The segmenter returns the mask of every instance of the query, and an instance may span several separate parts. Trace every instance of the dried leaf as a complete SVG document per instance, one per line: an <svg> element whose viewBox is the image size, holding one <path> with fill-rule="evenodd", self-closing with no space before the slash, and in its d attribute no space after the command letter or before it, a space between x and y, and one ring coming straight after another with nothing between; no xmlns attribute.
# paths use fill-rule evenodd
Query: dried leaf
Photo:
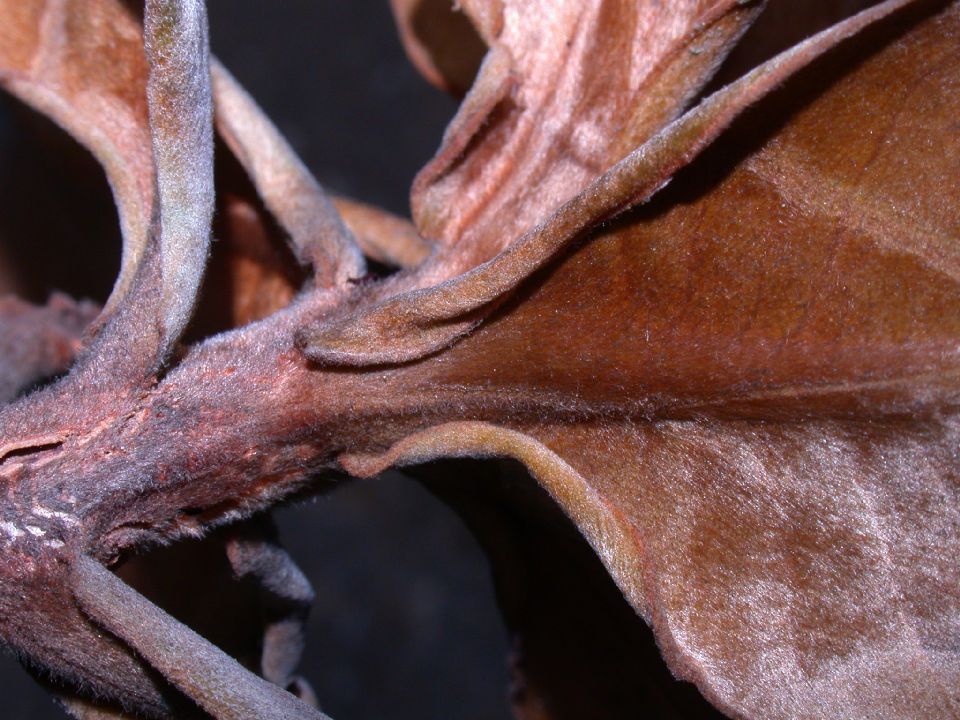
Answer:
<svg viewBox="0 0 960 720"><path fill-rule="evenodd" d="M958 222L955 190L960 148L956 132L960 10L956 3L866 60L871 35L821 63L787 88L798 102L778 109L775 95L743 121L737 132L767 141L732 168L720 149L694 163L655 204L599 231L562 262L534 277L520 295L443 356L411 368L434 393L453 386L491 417L504 407L501 424L449 423L408 437L382 456L347 455L344 466L364 476L396 462L419 463L439 457L511 457L524 463L580 528L636 610L651 623L673 672L696 683L713 704L736 717L949 717L960 711L960 658L956 644L960 611L960 515L956 479L960 293L956 273ZM857 68L824 90L824 81L845 66ZM556 343L573 327L578 328L576 343Z"/></svg>
<svg viewBox="0 0 960 720"><path fill-rule="evenodd" d="M190 314L204 268L212 198L210 108L202 7L159 0L147 2L150 114L157 184L153 229L128 290L66 380L0 410L0 474L9 491L0 507L0 637L66 689L155 718L184 716L182 699L153 669L219 717L295 717L311 711L281 689L254 676L117 579L103 566L136 549L179 540L247 517L344 469L366 475L388 465L451 457L508 457L524 463L585 536L635 611L650 623L674 673L693 680L715 706L741 717L928 717L957 715L960 517L956 483L958 320L956 179L960 156L956 129L960 4L925 3L860 32L907 1L887 1L781 55L673 122L759 8L749 4L550 4L539 9L516 2L464 4L491 51L438 158L420 179L421 222L436 228L437 254L381 282L341 283L338 293L308 286L285 307L272 291L263 306L277 311L257 322L168 355ZM267 206L302 246L338 252L340 234L316 236L295 229L338 222L289 149L238 88L229 86L223 123ZM261 538L231 544L233 562L285 608L267 641L265 674L284 684L293 670L307 591L283 554ZM520 712L562 718L540 672L550 640L540 633L521 662L534 687ZM250 212L239 234L266 248L273 234L258 203L244 191L223 193L224 214ZM407 252L419 244L396 225L361 209L375 248ZM572 150L586 127L600 128L584 159ZM262 262L257 287L272 288L278 265ZM53 33L40 54L64 50L64 35ZM266 134L275 157L252 141L251 126ZM665 89L634 105L631 93ZM536 623L515 623L518 633L536 632ZM294 203L280 191L293 178Z"/></svg>
<svg viewBox="0 0 960 720"><path fill-rule="evenodd" d="M879 5L829 29L779 55L707 99L667 127L595 180L588 188L488 263L428 290L414 290L343 318L334 316L318 327L307 329L298 336L298 343L314 362L341 365L370 365L411 361L440 350L476 327L497 301L590 227L650 198L729 126L736 116L792 74L851 35L907 3L900 0ZM431 267L422 269L418 276L435 279ZM416 276L409 284L418 285Z"/></svg>
<svg viewBox="0 0 960 720"><path fill-rule="evenodd" d="M675 118L711 75L735 41L757 15L759 4L729 1L645 2L629 7L619 2L510 2L465 5L492 48L473 89L445 135L441 149L415 181L412 199L415 220L423 236L459 247L449 261L459 273L490 258L581 191L596 177Z"/></svg>

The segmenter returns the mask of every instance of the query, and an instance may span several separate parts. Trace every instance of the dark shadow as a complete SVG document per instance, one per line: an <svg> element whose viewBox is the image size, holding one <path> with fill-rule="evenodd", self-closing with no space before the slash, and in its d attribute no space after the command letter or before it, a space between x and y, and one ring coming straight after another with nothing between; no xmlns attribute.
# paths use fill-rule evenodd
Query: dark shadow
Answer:
<svg viewBox="0 0 960 720"><path fill-rule="evenodd" d="M222 142L218 140L215 145L215 185L217 189L217 203L213 222L210 255L196 303L196 310L184 334L183 343L190 344L263 318L286 306L307 280L310 269L299 264L291 248L286 234L265 207L242 167Z"/></svg>
<svg viewBox="0 0 960 720"><path fill-rule="evenodd" d="M455 515L413 481L396 475L345 485L314 502L277 511L280 534L288 550L313 583L317 595L310 615L306 651L298 671L314 689L323 710L338 720L411 719L505 720L510 717L507 705L507 647L486 562L479 547ZM224 551L224 537L234 530L227 528L200 541L184 541L131 558L117 571L125 580L163 608L257 672L264 617L254 582L235 580Z"/></svg>
<svg viewBox="0 0 960 720"><path fill-rule="evenodd" d="M60 290L77 299L88 298L102 303L110 293L119 268L121 242L118 220L111 193L102 169L90 154L52 122L13 99L3 95L0 100L0 194L4 209L0 216L0 294L11 291L32 302L44 302L52 291Z"/></svg>
<svg viewBox="0 0 960 720"><path fill-rule="evenodd" d="M411 28L418 41L429 54L432 63L451 86L450 91L459 96L464 96L472 84L488 48L464 12L448 0L421 0L413 13Z"/></svg>
<svg viewBox="0 0 960 720"><path fill-rule="evenodd" d="M602 719L609 720L724 718L703 698L692 684L675 680L660 656L652 632L625 600L596 556L567 517L518 462L448 461L415 468L428 487L456 510L479 539L491 560L498 597L511 636L513 681L512 700L521 718L560 720Z"/></svg>
<svg viewBox="0 0 960 720"><path fill-rule="evenodd" d="M457 517L415 482L390 473L384 477L350 483L310 504L280 510L276 515L284 544L314 584L316 598L310 618L307 645L301 670L317 693L323 709L338 720L447 720L505 720L511 716L507 704L507 646L486 561L478 545Z"/></svg>

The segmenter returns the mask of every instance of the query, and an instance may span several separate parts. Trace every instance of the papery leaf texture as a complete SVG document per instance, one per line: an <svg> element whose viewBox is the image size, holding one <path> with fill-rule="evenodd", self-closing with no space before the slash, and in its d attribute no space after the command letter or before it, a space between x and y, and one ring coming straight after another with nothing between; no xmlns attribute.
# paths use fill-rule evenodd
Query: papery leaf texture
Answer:
<svg viewBox="0 0 960 720"><path fill-rule="evenodd" d="M517 408L557 404L501 425L453 423L405 439L380 460L351 457L347 466L359 472L450 455L511 457L522 461L577 523L639 613L650 621L675 672L694 681L719 708L744 717L948 717L958 710L958 511L956 505L956 284L950 266L956 248L957 222L954 202L933 189L956 186L960 161L955 126L957 69L957 10L951 10L871 60L787 120L768 141L728 171L718 153L711 157L726 175L718 185L704 187L692 165L658 205L601 230L434 365L441 381ZM560 328L577 328L577 343L557 345ZM552 415L580 415L578 423L552 421ZM908 104L918 115L892 110Z"/></svg>
<svg viewBox="0 0 960 720"><path fill-rule="evenodd" d="M446 133L442 147L415 182L412 201L417 224L423 234L458 246L456 269L460 271L489 258L583 188L593 178L672 119L707 80L741 32L757 14L759 3L680 2L674 3L560 2L543 3L518 1L466 4L463 9L477 20L490 47L473 88ZM698 52L688 52L694 42Z"/></svg>
<svg viewBox="0 0 960 720"><path fill-rule="evenodd" d="M317 361L348 365L359 365L412 360L438 350L472 329L497 301L583 231L637 203L643 202L666 184L676 170L686 164L723 131L733 118L795 71L871 21L904 3L885 3L824 31L773 59L713 95L634 150L533 230L514 241L507 249L488 262L452 280L425 291L416 290L402 294L364 312L326 324L299 337L309 356ZM394 339L390 347L383 342L386 336ZM444 254L437 253L438 264L442 266ZM435 268L431 267L421 272L430 276Z"/></svg>
<svg viewBox="0 0 960 720"><path fill-rule="evenodd" d="M104 307L56 294L43 305L0 299L0 637L77 718L324 718L298 665L313 588L277 539L267 513L277 504L400 467L456 508L487 551L515 651L513 709L524 720L722 713L735 718L947 718L960 716L960 461L957 407L960 362L960 2L913 0L837 4L828 10L746 0L619 1L393 0L404 49L429 81L464 98L433 157L413 182L411 220L325 191L247 91L209 54L206 9L202 0L148 0L144 3L0 2L0 84L62 127L100 162L114 195L124 241L119 277ZM165 608L162 573L142 553L202 537L200 548L178 566L194 591L178 603L207 613L224 602L202 557L218 558L248 621L223 612L220 628L192 628ZM793 11L812 25L769 31Z"/></svg>

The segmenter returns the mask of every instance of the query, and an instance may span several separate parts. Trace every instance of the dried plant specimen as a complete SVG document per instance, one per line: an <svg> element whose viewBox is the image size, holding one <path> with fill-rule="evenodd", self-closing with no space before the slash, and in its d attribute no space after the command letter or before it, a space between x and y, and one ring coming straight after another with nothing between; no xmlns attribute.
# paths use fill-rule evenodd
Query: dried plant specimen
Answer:
<svg viewBox="0 0 960 720"><path fill-rule="evenodd" d="M821 31L752 66L749 53L727 60L750 26L783 12L781 4L735 1L463 2L462 15L431 2L394 2L405 45L432 81L466 96L437 153L412 186L413 224L351 200L329 199L252 99L208 52L205 9L201 0L147 0L142 15L117 0L18 2L0 2L0 80L11 93L63 126L102 163L116 200L125 244L115 291L79 342L76 325L11 301L13 323L31 311L42 317L24 352L3 357L11 395L74 360L69 375L0 409L0 474L7 490L1 507L0 635L27 663L49 675L76 717L324 717L294 674L310 587L268 530L248 519L293 494L318 490L344 473L363 478L395 465L408 467L458 507L492 554L511 631L521 640L515 710L522 718L637 716L641 700L596 692L610 677L637 669L586 640L573 683L557 649L566 628L543 619L577 610L599 626L611 619L561 582L566 556L539 534L557 508L571 519L638 616L617 621L649 624L670 670L732 717L952 717L960 713L960 594L956 376L960 299L956 282L960 4L888 0L861 10L836 6ZM258 676L160 609L106 569L122 557L223 526L220 542L237 575L256 579L274 618L264 628ZM471 465L469 483L443 477L449 458L505 458L522 464L550 499L523 497ZM249 187L213 187L214 128L248 176ZM207 262L215 206L229 252L221 264ZM228 319L213 320L197 293L206 272ZM290 268L264 248L280 232L301 265ZM366 277L365 256L400 269L380 280ZM510 525L496 511L512 503L530 518ZM50 302L81 318L92 309L61 299ZM481 41L450 43L472 29Z"/></svg>

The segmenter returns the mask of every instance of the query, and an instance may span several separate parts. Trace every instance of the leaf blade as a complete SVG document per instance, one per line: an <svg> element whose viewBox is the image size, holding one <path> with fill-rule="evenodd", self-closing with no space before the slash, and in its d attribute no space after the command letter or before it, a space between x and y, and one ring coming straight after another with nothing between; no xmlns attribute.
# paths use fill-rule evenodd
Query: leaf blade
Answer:
<svg viewBox="0 0 960 720"><path fill-rule="evenodd" d="M532 273L544 266L555 254L593 226L647 200L721 134L738 115L808 63L866 27L909 4L911 0L888 0L824 31L762 65L744 77L711 96L627 156L578 195L490 261L458 277L427 289L417 289L387 299L345 318L336 316L318 327L302 330L297 343L314 363L354 366L409 362L444 349L474 329L494 307ZM432 267L421 270L426 278L435 279Z"/></svg>

